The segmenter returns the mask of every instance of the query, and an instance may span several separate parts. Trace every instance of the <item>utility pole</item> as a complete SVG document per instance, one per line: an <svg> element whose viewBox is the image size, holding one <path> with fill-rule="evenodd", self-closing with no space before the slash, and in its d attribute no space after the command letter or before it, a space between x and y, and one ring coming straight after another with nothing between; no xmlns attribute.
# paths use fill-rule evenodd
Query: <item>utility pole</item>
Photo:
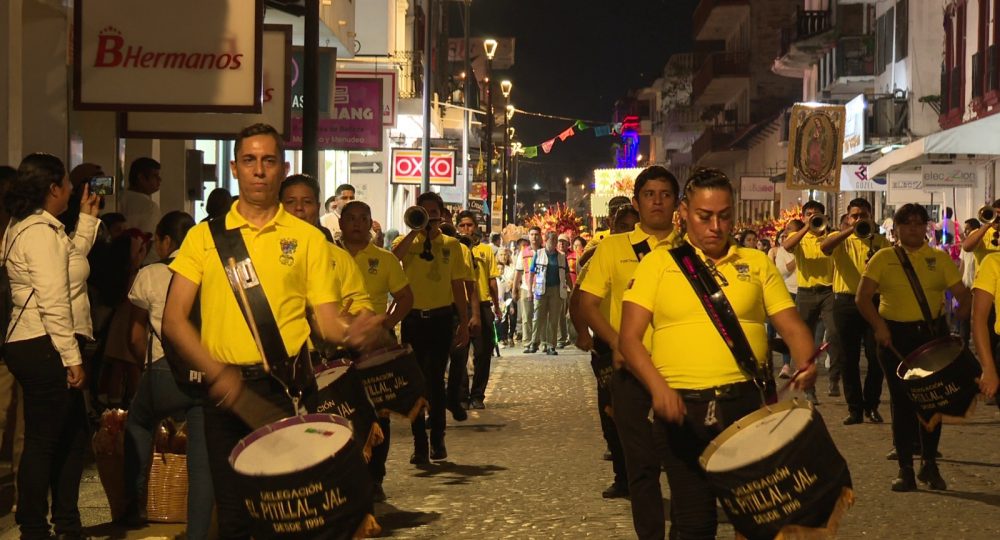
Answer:
<svg viewBox="0 0 1000 540"><path fill-rule="evenodd" d="M318 52L319 42L319 0L305 0L304 26L305 24L303 59L303 93L302 172L315 178L319 178L318 134L319 102Z"/></svg>
<svg viewBox="0 0 1000 540"><path fill-rule="evenodd" d="M434 17L433 8L434 4L433 0L424 0L425 12L423 64L422 104L423 122L422 161L423 168L421 182L421 193L430 192L430 168L431 122L431 82L432 72L431 68L433 49L433 21Z"/></svg>

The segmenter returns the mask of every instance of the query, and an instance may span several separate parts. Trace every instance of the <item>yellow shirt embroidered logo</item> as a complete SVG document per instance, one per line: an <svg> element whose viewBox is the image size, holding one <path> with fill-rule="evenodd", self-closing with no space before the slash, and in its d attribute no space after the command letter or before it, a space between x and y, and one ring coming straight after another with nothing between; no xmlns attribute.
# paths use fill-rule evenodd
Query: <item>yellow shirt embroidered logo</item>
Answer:
<svg viewBox="0 0 1000 540"><path fill-rule="evenodd" d="M286 266L292 266L294 263L294 255L298 245L297 239L280 239L280 246L282 254L279 258L280 263Z"/></svg>
<svg viewBox="0 0 1000 540"><path fill-rule="evenodd" d="M367 258L368 266L368 274L377 274L379 265L379 260L376 258Z"/></svg>

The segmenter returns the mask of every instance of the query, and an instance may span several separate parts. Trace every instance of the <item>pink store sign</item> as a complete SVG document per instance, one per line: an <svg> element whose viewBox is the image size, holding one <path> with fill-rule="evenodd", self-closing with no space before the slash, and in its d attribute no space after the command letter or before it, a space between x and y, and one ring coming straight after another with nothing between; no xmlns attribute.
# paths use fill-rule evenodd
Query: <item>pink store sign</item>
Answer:
<svg viewBox="0 0 1000 540"><path fill-rule="evenodd" d="M378 151L382 150L382 81L378 78L344 78L336 81L329 118L320 118L318 128L318 149L323 150L365 150ZM287 147L291 149L301 149L302 141L302 116L296 115L292 117L291 130L291 139Z"/></svg>

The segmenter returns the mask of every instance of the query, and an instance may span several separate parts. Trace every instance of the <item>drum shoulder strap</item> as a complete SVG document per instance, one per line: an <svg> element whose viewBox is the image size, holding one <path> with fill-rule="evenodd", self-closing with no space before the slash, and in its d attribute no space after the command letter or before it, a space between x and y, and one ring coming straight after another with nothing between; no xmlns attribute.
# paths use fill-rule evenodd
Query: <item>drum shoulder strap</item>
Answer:
<svg viewBox="0 0 1000 540"><path fill-rule="evenodd" d="M227 275L238 305L248 326L255 326L261 341L262 354L272 366L284 364L288 357L280 331L255 270L239 228L226 230L224 216L209 221L209 226L222 265ZM243 267L253 277L249 280L232 275L235 267ZM247 305L242 301L240 288L246 296Z"/></svg>
<svg viewBox="0 0 1000 540"><path fill-rule="evenodd" d="M904 272L909 282L926 323L931 331L934 331L935 327L927 299L918 277L912 264L903 247L897 245L894 250L902 266Z"/></svg>
<svg viewBox="0 0 1000 540"><path fill-rule="evenodd" d="M732 306L719 285L707 267L689 243L685 242L678 247L669 250L671 255L695 292L708 316L731 352L742 371L758 383L765 383L769 377L767 370L760 369L746 335Z"/></svg>
<svg viewBox="0 0 1000 540"><path fill-rule="evenodd" d="M637 260L641 262L641 261L646 254L650 253L651 250L648 239L647 239L635 244L631 244L633 251L636 256Z"/></svg>

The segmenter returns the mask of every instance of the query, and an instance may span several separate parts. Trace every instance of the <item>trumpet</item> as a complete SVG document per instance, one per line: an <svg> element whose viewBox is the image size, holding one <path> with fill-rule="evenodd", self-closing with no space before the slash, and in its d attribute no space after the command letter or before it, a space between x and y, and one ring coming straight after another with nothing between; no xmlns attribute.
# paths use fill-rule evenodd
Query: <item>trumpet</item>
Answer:
<svg viewBox="0 0 1000 540"><path fill-rule="evenodd" d="M418 230L426 228L430 221L429 216L425 209L420 206L411 206L405 210L403 217L404 224L411 229Z"/></svg>
<svg viewBox="0 0 1000 540"><path fill-rule="evenodd" d="M861 239L870 239L875 233L875 226L873 222L866 219L862 219L857 222L854 227L854 234Z"/></svg>
<svg viewBox="0 0 1000 540"><path fill-rule="evenodd" d="M981 208L978 213L978 218L981 223L986 224L992 224L998 221L998 214L996 209L988 205Z"/></svg>
<svg viewBox="0 0 1000 540"><path fill-rule="evenodd" d="M808 224L811 231L815 234L819 235L827 230L829 221L827 215L818 214L811 217Z"/></svg>

